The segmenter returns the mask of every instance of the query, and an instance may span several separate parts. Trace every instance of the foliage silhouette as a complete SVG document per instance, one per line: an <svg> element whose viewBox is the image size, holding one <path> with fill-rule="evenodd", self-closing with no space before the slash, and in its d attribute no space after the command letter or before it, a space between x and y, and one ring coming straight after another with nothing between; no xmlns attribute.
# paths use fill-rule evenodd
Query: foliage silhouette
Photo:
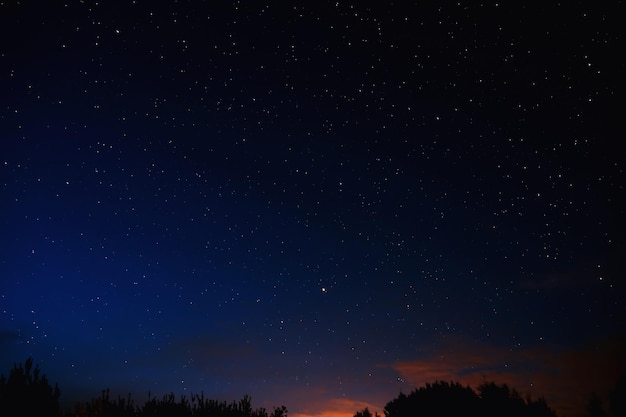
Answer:
<svg viewBox="0 0 626 417"><path fill-rule="evenodd" d="M610 391L609 396L609 400L611 413L613 417L626 417L626 376L622 376L617 382L614 388Z"/></svg>
<svg viewBox="0 0 626 417"><path fill-rule="evenodd" d="M468 387L464 387L458 383L451 383L440 381L419 388L406 395L402 393L395 399L389 402L384 408L384 414L388 417L413 417L417 415L434 416L463 415L466 411L477 409L478 397L474 391Z"/></svg>
<svg viewBox="0 0 626 417"><path fill-rule="evenodd" d="M593 392L587 406L585 417L606 417L606 414L602 405L602 402L599 396L594 392Z"/></svg>
<svg viewBox="0 0 626 417"><path fill-rule="evenodd" d="M29 357L22 366L15 364L8 377L0 376L0 415L4 417L30 416L45 417L77 416L76 417L208 417L287 417L287 410L285 406L275 407L272 413L268 413L264 408L253 409L250 396L246 395L239 401L229 402L206 399L202 393L198 395L192 394L189 401L184 395L177 399L174 394L165 395L160 399L149 396L148 400L141 406L136 405L130 394L124 398L120 396L116 399L111 399L109 390L103 390L101 396L93 399L89 402L76 404L73 410L68 410L62 414L59 402L60 392L58 386L51 387L45 375L41 374L38 366L33 367L33 360Z"/></svg>
<svg viewBox="0 0 626 417"><path fill-rule="evenodd" d="M24 364L15 364L8 377L0 376L0 413L4 416L21 415L44 417L52 416L57 417L61 415L61 409L59 404L60 390L56 384L54 388L50 385L45 375L41 374L37 364L33 369L33 362L32 358L28 358Z"/></svg>
<svg viewBox="0 0 626 417"><path fill-rule="evenodd" d="M388 403L384 408L385 417L399 417L432 416L443 417L465 415L475 415L485 417L499 417L505 415L511 417L556 417L555 412L548 407L544 399L533 400L529 397L523 400L515 390L509 388L506 384L498 385L492 382L483 384L477 388L477 392L468 386L463 386L455 382L439 381L416 389L407 395L403 393Z"/></svg>
<svg viewBox="0 0 626 417"><path fill-rule="evenodd" d="M493 382L485 383L478 387L479 395L481 399L483 416L488 417L495 417L503 415L508 415L511 417L521 417L528 414L526 408L526 403L514 389L510 389L507 385L497 385Z"/></svg>
<svg viewBox="0 0 626 417"><path fill-rule="evenodd" d="M359 411L357 411L354 415L354 417L379 417L379 415L376 411L375 415L372 415L372 414L368 407L365 407L363 410Z"/></svg>
<svg viewBox="0 0 626 417"><path fill-rule="evenodd" d="M141 406L135 406L130 394L127 398L118 397L115 401L110 399L108 390L104 390L101 397L92 399L90 403L80 404L75 408L73 415L81 417L207 417L287 417L287 409L283 406L274 408L274 412L270 414L263 408L253 409L250 396L246 395L239 401L230 402L206 399L202 393L198 395L192 394L189 400L183 395L178 400L174 394L167 394L160 398L153 397L149 395L149 399Z"/></svg>
<svg viewBox="0 0 626 417"><path fill-rule="evenodd" d="M73 415L80 417L101 416L124 417L135 417L137 410L130 395L126 398L118 397L118 400L111 400L109 396L109 390L102 390L102 394L100 397L92 399L90 403L80 404L76 405Z"/></svg>
<svg viewBox="0 0 626 417"><path fill-rule="evenodd" d="M601 397L596 392L592 392L585 411L584 417L626 417L626 376L623 376L618 379L615 386L608 393L608 397L609 407L607 411L604 406Z"/></svg>

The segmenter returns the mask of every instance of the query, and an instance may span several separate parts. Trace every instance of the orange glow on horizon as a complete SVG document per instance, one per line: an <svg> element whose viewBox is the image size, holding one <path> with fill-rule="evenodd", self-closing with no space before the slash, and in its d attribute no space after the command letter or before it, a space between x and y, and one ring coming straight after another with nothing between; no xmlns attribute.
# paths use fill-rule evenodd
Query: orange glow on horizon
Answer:
<svg viewBox="0 0 626 417"><path fill-rule="evenodd" d="M361 401L344 398L333 398L328 400L316 403L314 406L308 407L303 412L295 413L289 413L289 417L353 417L355 413L362 410L367 407L373 415L377 412L382 416L382 413L377 406Z"/></svg>

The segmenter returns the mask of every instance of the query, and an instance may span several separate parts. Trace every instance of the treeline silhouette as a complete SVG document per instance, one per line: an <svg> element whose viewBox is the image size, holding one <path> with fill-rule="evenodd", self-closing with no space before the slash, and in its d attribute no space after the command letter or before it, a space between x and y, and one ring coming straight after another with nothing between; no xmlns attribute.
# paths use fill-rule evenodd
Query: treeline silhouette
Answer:
<svg viewBox="0 0 626 417"><path fill-rule="evenodd" d="M146 402L140 405L135 403L130 394L126 397L111 398L108 389L103 391L100 396L89 401L75 404L71 410L62 411L59 400L61 391L56 384L53 388L37 366L33 367L33 361L31 357L23 364L15 364L8 377L0 376L0 416L5 417L62 417L183 417L287 417L287 410L285 406L276 407L270 414L264 407L253 408L250 397L245 394L241 400L229 402L204 398L204 394L177 397L173 394L168 394L159 398L150 396Z"/></svg>
<svg viewBox="0 0 626 417"><path fill-rule="evenodd" d="M71 410L61 410L59 400L61 392L57 384L53 387L37 366L33 366L33 360L29 357L23 364L15 364L8 377L0 375L0 416L7 417L19 416L56 417L220 417L287 417L286 406L275 407L270 414L265 408L253 408L250 397L246 395L240 400L231 402L207 399L203 394L177 397L171 393L158 398L150 396L144 404L136 404L130 395L111 399L108 390L103 390L100 396L89 401L75 404ZM515 390L504 384L498 385L494 382L484 382L476 390L455 382L439 381L416 389L408 394L400 393L398 397L388 402L383 409L385 417L448 417L469 416L492 417L557 417L555 411L550 408L543 397L533 399L528 395L523 397ZM606 411L599 396L592 392L585 412L585 417L626 417L626 378L621 378L609 395L609 407ZM366 408L355 413L353 417L379 417L377 413L373 414Z"/></svg>
<svg viewBox="0 0 626 417"><path fill-rule="evenodd" d="M547 405L545 399L541 398L534 400L529 396L523 398L516 390L509 388L506 384L498 385L493 382L486 382L479 386L476 391L468 386L463 386L459 383L439 381L416 389L407 395L401 392L398 397L387 403L383 410L386 417L446 416L515 417L556 417L556 413ZM372 417L371 413L367 408L357 413L353 417Z"/></svg>
<svg viewBox="0 0 626 417"><path fill-rule="evenodd" d="M557 417L555 411L549 407L543 396L533 400L530 395L522 396L514 389L505 384L498 385L494 382L484 382L475 390L467 386L463 386L457 382L439 381L416 389L408 394L401 393L397 397L386 404L383 410L385 417L451 417L468 416L491 417ZM584 413L584 417L626 417L626 377L621 377L609 394L609 408L605 409L600 398L596 393L592 393ZM377 412L374 416L367 407L355 413L353 417L379 417Z"/></svg>
<svg viewBox="0 0 626 417"><path fill-rule="evenodd" d="M33 369L33 360L30 358L25 361L24 366L20 365L14 365L7 380L2 373L0 377L0 415L5 416L58 416L61 410L59 404L60 391L57 385L53 387L50 385L45 375L41 375L38 365Z"/></svg>
<svg viewBox="0 0 626 417"><path fill-rule="evenodd" d="M267 410L261 407L254 409L251 403L251 398L245 394L241 400L231 402L208 399L204 398L204 394L196 395L192 394L189 400L184 396L178 398L173 394L167 394L160 398L151 398L140 406L135 405L130 395L126 398L119 397L113 401L109 397L109 391L105 389L100 397L93 399L88 403L76 405L73 413L66 412L65 416L72 415L83 417L101 416L108 417L142 417L146 416L183 417L279 417L287 417L287 409L283 406L274 408L273 412L268 414Z"/></svg>

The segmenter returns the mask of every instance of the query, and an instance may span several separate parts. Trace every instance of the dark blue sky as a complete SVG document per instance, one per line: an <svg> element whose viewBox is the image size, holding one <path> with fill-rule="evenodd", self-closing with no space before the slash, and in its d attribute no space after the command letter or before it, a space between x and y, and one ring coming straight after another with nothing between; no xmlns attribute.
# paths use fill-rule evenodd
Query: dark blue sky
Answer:
<svg viewBox="0 0 626 417"><path fill-rule="evenodd" d="M621 357L626 303L624 295L624 129L616 110L621 109L624 33L618 18L624 5L548 4L537 5L304 2L173 2L167 5L136 1L112 6L88 1L64 4L0 4L0 230L0 350L4 372L30 355L61 388L64 401L88 399L105 389L135 393L138 401L152 394L201 392L228 401L250 393L255 406L286 405L292 415L351 415L365 406L380 412L387 401L437 377L474 384L486 377L545 398L562 414L577 415L592 389L604 393L626 367Z"/></svg>

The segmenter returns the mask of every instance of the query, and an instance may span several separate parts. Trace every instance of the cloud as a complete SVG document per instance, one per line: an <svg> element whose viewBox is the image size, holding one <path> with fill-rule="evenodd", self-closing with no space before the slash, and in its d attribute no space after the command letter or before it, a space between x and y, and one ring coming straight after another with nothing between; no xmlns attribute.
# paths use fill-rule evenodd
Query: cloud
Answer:
<svg viewBox="0 0 626 417"><path fill-rule="evenodd" d="M614 385L619 376L626 374L626 360L622 354L626 349L626 341L620 339L604 341L579 349L570 349L538 346L525 349L506 349L475 341L458 337L445 339L437 351L419 359L395 362L389 366L399 373L406 382L415 387L439 380L456 381L475 388L485 381L494 381L500 384L505 383L514 388L523 395L530 394L533 398L544 397L550 406L557 411L558 415L572 417L583 414L591 393L606 394Z"/></svg>

